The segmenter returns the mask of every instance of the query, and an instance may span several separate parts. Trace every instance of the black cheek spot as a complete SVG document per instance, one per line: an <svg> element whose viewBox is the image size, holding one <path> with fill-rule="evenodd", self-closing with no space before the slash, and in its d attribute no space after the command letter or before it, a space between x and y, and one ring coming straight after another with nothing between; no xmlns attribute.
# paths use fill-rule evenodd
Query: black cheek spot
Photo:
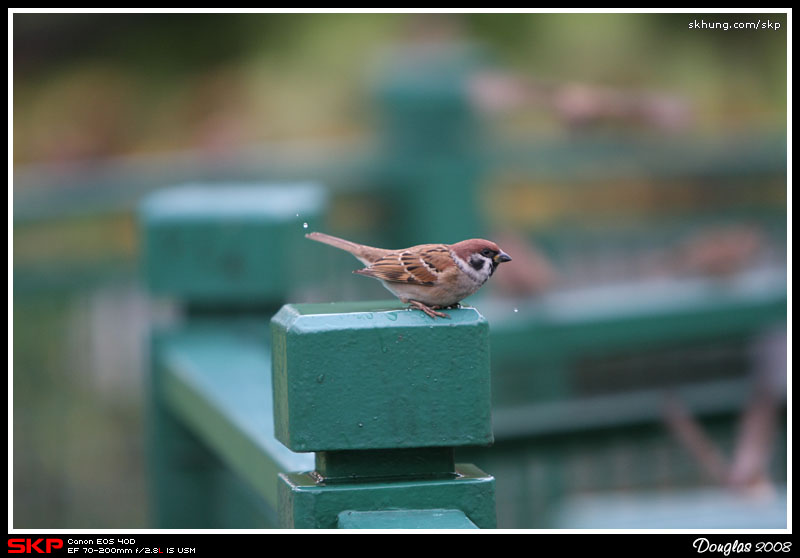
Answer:
<svg viewBox="0 0 800 558"><path fill-rule="evenodd" d="M471 267L478 271L482 270L484 266L484 260L480 258L471 258L469 264L470 262Z"/></svg>

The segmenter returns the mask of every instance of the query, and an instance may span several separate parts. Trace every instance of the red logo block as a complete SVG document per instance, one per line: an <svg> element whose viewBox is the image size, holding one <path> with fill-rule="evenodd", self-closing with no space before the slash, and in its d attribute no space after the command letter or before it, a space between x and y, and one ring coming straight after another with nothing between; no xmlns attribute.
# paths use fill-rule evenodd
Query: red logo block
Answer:
<svg viewBox="0 0 800 558"><path fill-rule="evenodd" d="M8 553L51 553L53 549L63 548L63 543L62 539L41 538L35 539L16 538L8 540Z"/></svg>

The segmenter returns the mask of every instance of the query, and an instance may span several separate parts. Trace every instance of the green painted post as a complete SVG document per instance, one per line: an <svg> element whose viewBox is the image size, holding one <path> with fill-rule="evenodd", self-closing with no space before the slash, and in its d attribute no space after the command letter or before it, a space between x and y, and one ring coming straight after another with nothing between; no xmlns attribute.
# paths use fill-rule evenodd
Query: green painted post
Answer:
<svg viewBox="0 0 800 558"><path fill-rule="evenodd" d="M387 518L387 526L420 526L420 517L431 528L456 525L495 528L494 479L471 465L455 464L454 451L457 447L492 444L488 328L488 323L473 307L449 311L451 318L433 320L421 312L407 310L396 302L380 303L285 305L272 320L274 417L276 438L294 452L316 452L315 471L281 474L279 484L281 526L292 528L327 528L368 526ZM404 510L415 513L385 516L389 510Z"/></svg>
<svg viewBox="0 0 800 558"><path fill-rule="evenodd" d="M159 363L159 341L156 336L151 347L151 372L148 393L147 422L149 501L149 520L152 527L172 529L193 528L212 528L216 523L214 487L223 468L207 448L170 411L161 397L164 376Z"/></svg>
<svg viewBox="0 0 800 558"><path fill-rule="evenodd" d="M307 258L301 257L309 247L304 235L308 227L318 227L327 201L327 191L317 184L259 185L233 183L216 185L186 185L167 189L148 196L140 210L145 258L145 279L152 295L176 298L191 310L226 312L239 310L275 312L293 290L308 286L308 282L317 276Z"/></svg>
<svg viewBox="0 0 800 558"><path fill-rule="evenodd" d="M241 449L253 446L262 452L261 440L252 441L244 431L235 431L239 455L220 455L214 434L225 422L229 410L193 391L191 381L176 382L176 363L168 357L175 348L175 338L209 324L235 338L245 320L266 322L294 290L306 286L302 278L316 276L304 267L303 248L308 245L303 224L318 226L326 208L327 196L323 187L312 184L284 185L228 184L176 186L146 197L140 208L144 279L152 295L173 300L184 310L186 320L178 326L152 332L148 417L148 451L152 523L158 528L265 527L276 520L256 490L242 488L243 482L231 465L252 456ZM221 358L227 354L224 346L212 348L209 352ZM208 417L205 424L190 419L198 416ZM232 371L223 364L221 373ZM260 389L256 382L250 389Z"/></svg>

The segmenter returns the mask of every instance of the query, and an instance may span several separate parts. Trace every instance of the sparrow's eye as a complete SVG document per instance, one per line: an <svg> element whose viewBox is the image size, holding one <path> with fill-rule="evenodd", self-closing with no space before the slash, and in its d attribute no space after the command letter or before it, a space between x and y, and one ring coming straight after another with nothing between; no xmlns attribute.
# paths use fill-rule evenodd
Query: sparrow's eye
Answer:
<svg viewBox="0 0 800 558"><path fill-rule="evenodd" d="M493 255L493 251L490 249L487 248L482 250L481 255L485 256L483 257L491 258Z"/></svg>

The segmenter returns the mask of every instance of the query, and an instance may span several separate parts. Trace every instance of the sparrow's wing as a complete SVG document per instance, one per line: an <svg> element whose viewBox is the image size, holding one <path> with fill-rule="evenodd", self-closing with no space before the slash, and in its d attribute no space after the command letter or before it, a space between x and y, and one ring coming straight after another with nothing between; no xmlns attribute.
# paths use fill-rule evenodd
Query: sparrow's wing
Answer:
<svg viewBox="0 0 800 558"><path fill-rule="evenodd" d="M422 245L407 250L390 253L379 259L366 268L354 271L355 273L372 277L385 281L417 284L430 286L434 285L438 277L449 268L455 265L448 249L443 245Z"/></svg>

